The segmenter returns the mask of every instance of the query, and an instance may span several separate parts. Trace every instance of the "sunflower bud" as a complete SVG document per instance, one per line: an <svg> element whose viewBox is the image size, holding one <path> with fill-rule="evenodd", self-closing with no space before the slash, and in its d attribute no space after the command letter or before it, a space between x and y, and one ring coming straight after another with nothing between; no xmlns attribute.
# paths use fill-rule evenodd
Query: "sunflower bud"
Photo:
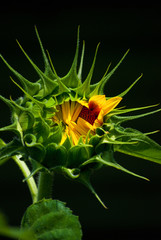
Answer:
<svg viewBox="0 0 161 240"><path fill-rule="evenodd" d="M104 96L104 87L106 83L124 59L128 52L128 50L115 67L109 73L109 65L101 80L94 84L91 84L98 48L97 46L93 62L86 79L82 81L82 72L85 44L83 41L83 44L80 63L78 67L79 39L79 28L78 30L77 43L75 55L72 65L68 73L63 77L59 77L52 63L49 53L46 54L36 28L37 37L41 48L44 61L45 71L40 70L34 62L30 58L20 44L18 43L22 51L29 61L37 73L39 77L38 81L31 82L11 67L5 59L1 56L3 61L19 81L21 85L11 78L11 79L23 92L24 96L15 101L7 99L1 96L0 97L10 108L12 113L12 121L11 125L1 128L0 131L13 131L16 136L12 141L4 146L0 150L0 161L4 161L16 155L20 155L22 160L31 162L32 166L31 176L39 171L53 171L65 174L69 177L82 182L94 193L97 198L101 201L96 193L90 183L90 175L94 170L103 166L108 166L113 167L138 177L145 178L130 171L119 165L114 158L114 152L117 151L143 158L154 162L161 163L161 147L144 134L136 130L129 128L124 129L120 123L141 117L160 111L160 109L147 113L134 116L120 116L122 114L147 108L149 107L136 108L130 109L116 108L125 95L141 77L138 78L128 89L114 97Z"/></svg>

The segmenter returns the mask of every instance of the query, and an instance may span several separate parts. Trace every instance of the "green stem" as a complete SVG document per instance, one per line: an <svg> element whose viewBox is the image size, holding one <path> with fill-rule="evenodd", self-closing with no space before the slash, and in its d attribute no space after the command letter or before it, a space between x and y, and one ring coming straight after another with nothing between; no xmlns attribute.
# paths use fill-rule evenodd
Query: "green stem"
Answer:
<svg viewBox="0 0 161 240"><path fill-rule="evenodd" d="M53 173L45 172L41 172L39 176L38 192L38 201L44 198L46 198L47 199L52 197L52 193L53 179L53 175L54 177Z"/></svg>
<svg viewBox="0 0 161 240"><path fill-rule="evenodd" d="M30 191L33 202L34 204L37 200L38 191L37 186L33 177L31 177L26 180L28 187ZM19 161L20 156L14 156L12 157L13 159L17 164L21 170L25 178L26 178L31 174L29 169L25 162L20 160Z"/></svg>

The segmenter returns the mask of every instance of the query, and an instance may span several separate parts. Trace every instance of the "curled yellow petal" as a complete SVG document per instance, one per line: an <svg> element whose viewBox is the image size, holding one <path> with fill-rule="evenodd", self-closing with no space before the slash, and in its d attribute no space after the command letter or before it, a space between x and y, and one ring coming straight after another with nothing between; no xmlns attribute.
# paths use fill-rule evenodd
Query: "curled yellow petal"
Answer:
<svg viewBox="0 0 161 240"><path fill-rule="evenodd" d="M114 109L120 102L122 99L123 98L116 96L118 97L115 97L111 98L105 101L107 102L103 104L102 108L104 112L104 115L108 114L108 113Z"/></svg>

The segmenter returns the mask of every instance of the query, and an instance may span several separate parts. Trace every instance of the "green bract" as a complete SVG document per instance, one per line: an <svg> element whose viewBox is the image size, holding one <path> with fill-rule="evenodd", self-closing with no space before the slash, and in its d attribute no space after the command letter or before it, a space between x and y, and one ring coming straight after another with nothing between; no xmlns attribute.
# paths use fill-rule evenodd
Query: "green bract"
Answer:
<svg viewBox="0 0 161 240"><path fill-rule="evenodd" d="M33 83L28 80L10 66L6 60L1 56L3 61L20 82L20 85L11 78L11 79L23 92L24 96L16 100L8 99L0 96L0 99L9 106L12 113L12 120L11 125L1 128L0 131L11 131L15 133L15 137L10 143L4 143L1 139L0 146L0 164L17 155L20 160L31 162L32 166L31 174L26 179L26 180L36 173L41 171L62 173L74 180L78 180L87 186L94 194L100 200L90 183L90 177L93 171L103 166L108 166L113 167L138 177L145 178L130 171L121 166L115 161L114 156L115 151L138 157L161 164L161 146L152 140L145 134L130 128L124 128L120 125L126 121L136 119L160 111L160 109L143 114L133 116L119 116L125 113L142 110L153 106L128 109L121 108L112 110L104 119L104 124L96 130L95 136L89 133L85 143L80 137L78 144L74 146L69 136L61 145L63 123L54 123L52 118L57 110L56 106L61 104L66 101L88 100L92 96L104 94L104 87L108 80L116 70L128 53L128 50L115 67L109 73L109 67L99 82L91 85L91 83L98 47L97 46L93 62L90 70L85 80L82 82L82 72L85 43L83 43L83 48L81 54L81 59L78 67L79 37L79 29L78 32L77 43L75 55L72 65L68 73L63 77L59 77L52 64L49 53L44 51L40 38L36 29L37 37L41 48L45 67L44 71L40 70L34 62L29 57L20 44L18 43L21 49L39 76L39 80ZM117 95L123 97L141 77L141 75L129 88L122 93Z"/></svg>

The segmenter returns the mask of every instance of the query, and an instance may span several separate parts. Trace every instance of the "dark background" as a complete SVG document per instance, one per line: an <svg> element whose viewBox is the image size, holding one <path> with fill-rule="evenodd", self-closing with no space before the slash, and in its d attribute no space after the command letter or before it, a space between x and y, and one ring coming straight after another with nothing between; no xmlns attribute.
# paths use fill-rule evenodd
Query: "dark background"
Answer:
<svg viewBox="0 0 161 240"><path fill-rule="evenodd" d="M38 3L34 2L32 4L23 2L18 4L14 2L2 6L0 10L0 52L11 65L31 81L37 80L37 76L14 40L18 39L29 55L39 67L43 69L43 62L39 46L33 26L36 25L44 45L49 51L58 74L62 76L67 73L71 65L75 50L77 29L80 24L80 48L84 39L86 43L83 77L87 75L92 62L96 45L101 42L97 58L93 81L100 80L106 69L107 65L111 62L114 67L129 47L130 52L115 74L108 83L106 89L106 95L114 96L124 90L143 72L143 77L124 99L121 106L134 107L160 103L161 79L161 13L159 5L150 5L113 3L103 4L99 3L89 6L84 2L71 4L43 1ZM53 197L65 201L75 214L79 216L83 229L83 240L108 239L112 240L129 239L161 239L161 166L153 163L116 153L116 159L119 163L133 171L149 178L150 182L142 180L110 168L101 169L93 176L92 181L96 190L109 209L105 210L85 187L65 179L61 176L56 176L53 191ZM19 170L11 159L4 165L0 167L0 209L7 215L11 225L19 225L22 216L26 208L31 202L26 183L22 183L23 178ZM23 93L9 80L11 73L1 61L0 66L0 94L6 97L15 99ZM127 124L143 132L147 132L160 129L161 115L159 113ZM10 111L1 101L0 106L0 127L10 123ZM7 133L1 133L1 137L8 142L13 136ZM161 134L157 133L150 137L161 144Z"/></svg>

